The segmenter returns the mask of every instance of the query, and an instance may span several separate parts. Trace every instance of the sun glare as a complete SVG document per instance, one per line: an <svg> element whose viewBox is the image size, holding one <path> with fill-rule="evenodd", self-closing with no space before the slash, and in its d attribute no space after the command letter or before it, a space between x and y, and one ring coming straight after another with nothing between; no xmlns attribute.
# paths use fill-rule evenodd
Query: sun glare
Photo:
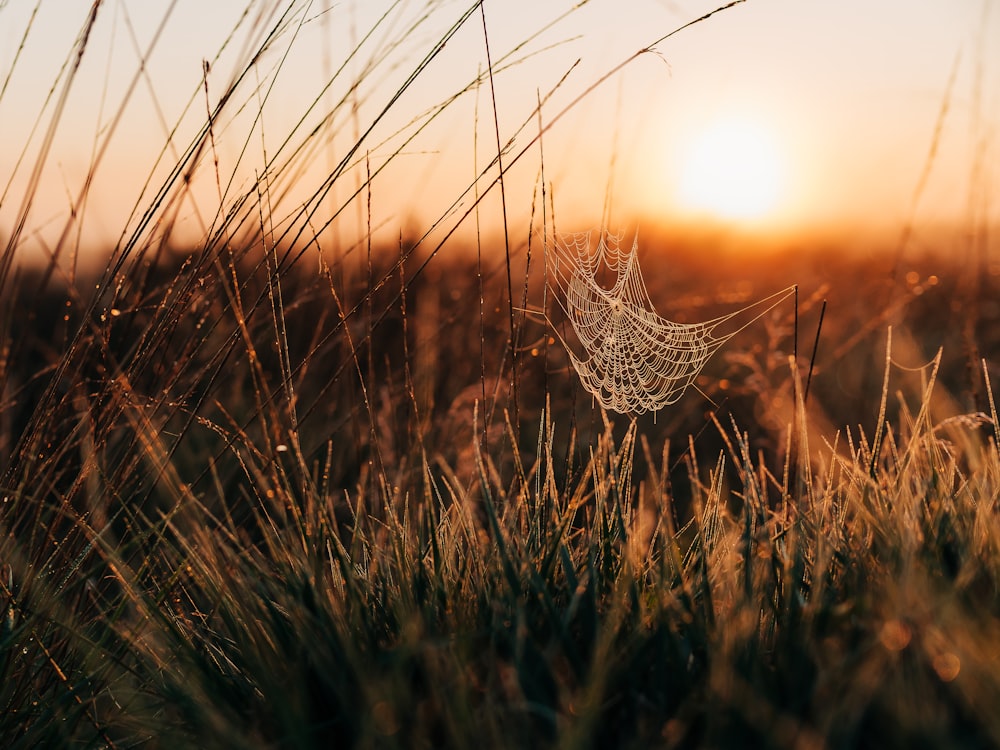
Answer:
<svg viewBox="0 0 1000 750"><path fill-rule="evenodd" d="M728 220L750 220L764 218L775 209L780 195L784 172L778 149L772 137L762 128L754 123L732 120L717 123L702 131L686 156L680 177L679 196L684 208Z"/></svg>

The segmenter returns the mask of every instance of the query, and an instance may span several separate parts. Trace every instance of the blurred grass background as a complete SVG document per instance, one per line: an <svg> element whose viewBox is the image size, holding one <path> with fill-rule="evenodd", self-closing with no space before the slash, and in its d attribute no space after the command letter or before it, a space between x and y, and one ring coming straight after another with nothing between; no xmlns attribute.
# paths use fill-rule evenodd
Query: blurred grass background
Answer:
<svg viewBox="0 0 1000 750"><path fill-rule="evenodd" d="M996 236L979 223L920 247L908 235L881 250L840 244L767 253L726 250L724 237L687 238L642 229L641 262L658 313L682 322L709 319L797 283L800 303L782 305L731 340L677 405L641 419L601 413L582 390L552 327L561 325L544 285L546 244L556 232L540 146L551 119L496 136L497 153L432 229L402 233L393 245L373 241L370 130L361 127L304 204L289 205L287 191L355 110L351 97L315 99L318 128L296 126L249 185L233 178L218 143L256 144L267 105L259 65L293 44L305 5L293 2L263 14L229 84L217 92L204 77L205 120L185 146L169 139L126 227L101 263L84 264L77 220L86 213L88 180L53 245L31 234L32 211L51 142L28 141L20 156L30 173L0 263L0 744L12 748L59 747L986 747L1000 745L1000 661L997 413L992 393L998 352ZM539 175L529 227L474 243L449 234L504 189L503 176L538 145ZM465 23L486 22L481 6L470 4L437 36L378 118L391 109ZM173 232L196 177L217 187L217 206L196 202L203 239L184 243ZM332 202L335 213L356 212L365 231L332 254L320 206ZM69 92L102 6L95 2L53 90ZM394 64L392 39L408 39L405 25L367 57L366 75ZM38 114L38 132L53 133L65 122L61 104ZM482 71L456 94L490 96L492 71ZM427 112L383 152L396 159ZM42 244L42 263L22 263L28 236ZM529 148L505 152L504 139L518 134Z"/></svg>

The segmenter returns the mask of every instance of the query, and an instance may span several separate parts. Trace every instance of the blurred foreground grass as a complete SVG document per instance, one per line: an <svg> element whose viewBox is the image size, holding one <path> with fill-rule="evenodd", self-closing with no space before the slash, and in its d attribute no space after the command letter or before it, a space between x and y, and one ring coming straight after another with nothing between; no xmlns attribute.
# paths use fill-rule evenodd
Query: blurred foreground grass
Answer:
<svg viewBox="0 0 1000 750"><path fill-rule="evenodd" d="M717 409L695 391L653 423L595 413L553 345L542 368L544 337L521 348L519 425L512 422L505 375L481 384L479 371L502 372L503 312L487 314L480 337L476 297L453 280L476 278L466 268L412 287L381 290L396 306L393 320L341 322L341 309L371 300L363 277L338 290L329 273L278 274L273 263L204 263L194 256L169 270L131 278L115 289L113 303L58 291L9 304L3 435L0 730L6 746L377 747L982 747L1000 744L1000 528L996 509L1000 479L993 402L981 374L985 411L966 410L947 392L969 374L956 365L946 385L943 354L913 372L896 366L920 346L904 326L893 328L887 389L881 390L887 330L875 330L837 365L872 379L863 414L841 411L827 352L859 325L829 313L807 405L786 412L765 411L796 391L788 356L790 311L780 311L739 337L707 374L753 394L729 396ZM930 290L909 297L911 319L938 304ZM705 300L729 300L726 291L703 289ZM499 276L485 288L503 294Z"/></svg>
<svg viewBox="0 0 1000 750"><path fill-rule="evenodd" d="M315 18L309 2L249 2L220 54L234 71L226 84L217 58L194 66L205 73L163 144L119 241L91 278L82 269L81 229L92 181L133 92L146 77L148 52L139 54L132 83L96 127L91 168L51 246L32 234L33 205L76 78L108 5L95 2L35 122L4 195L19 195L0 262L0 743L4 748L613 747L978 748L1000 745L1000 537L995 403L990 389L999 356L997 278L985 228L918 262L910 245L865 261L850 248L770 257L716 254L710 241L686 252L675 238L644 237L646 277L660 314L681 321L709 319L797 282L801 305L780 307L730 342L676 406L635 421L593 409L551 327L524 310L552 306L541 283L543 238L556 234L546 204L541 138L555 120L671 32L589 85L564 75L520 124L496 136L497 151L425 235L373 248L371 186L436 117L459 100L492 92L496 75L540 50L533 32L443 100L391 129L384 121L458 33L490 29L481 4L394 4L329 69L328 82L269 150L262 127L286 57ZM517 163L537 157L540 177L526 244L482 242L475 250L450 239ZM188 204L203 236L177 253L174 230ZM44 268L30 273L20 261L31 241L41 245ZM333 242L347 213L359 216L356 239ZM316 184L309 183L320 152L336 155ZM205 103L206 120L190 129L193 102ZM194 194L205 183L217 188L218 206ZM21 47L34 42L31 12L22 31ZM18 52L4 80L17 79Z"/></svg>

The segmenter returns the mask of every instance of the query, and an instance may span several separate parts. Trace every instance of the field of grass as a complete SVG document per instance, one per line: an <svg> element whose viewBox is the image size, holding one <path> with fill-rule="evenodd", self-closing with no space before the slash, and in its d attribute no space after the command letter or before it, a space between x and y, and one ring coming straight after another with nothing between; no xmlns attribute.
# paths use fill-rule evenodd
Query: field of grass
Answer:
<svg viewBox="0 0 1000 750"><path fill-rule="evenodd" d="M539 208L540 230L482 253L453 240L436 245L411 236L390 247L359 239L352 252L330 258L308 217L278 227L267 196L289 162L218 213L202 244L180 250L170 241L170 214L189 189L185 170L212 167L213 118L195 137L131 234L92 272L65 270L69 250L54 248L49 266L19 266L16 228L0 265L0 743L3 747L400 748L652 747L973 748L1000 746L1000 466L994 386L1000 357L1000 271L982 237L926 254L793 251L767 258L690 252L679 238L644 233L642 263L670 273L646 275L660 314L682 322L709 319L796 283L800 294L733 338L676 405L638 418L600 411L581 387L553 326L542 267L551 228ZM239 79L214 116L241 102ZM552 322L524 312L546 303Z"/></svg>

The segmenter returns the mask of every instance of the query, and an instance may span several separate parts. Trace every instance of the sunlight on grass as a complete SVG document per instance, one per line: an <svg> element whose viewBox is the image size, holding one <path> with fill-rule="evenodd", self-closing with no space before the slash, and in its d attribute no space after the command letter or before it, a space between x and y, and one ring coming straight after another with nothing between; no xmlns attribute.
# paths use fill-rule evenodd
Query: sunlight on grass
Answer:
<svg viewBox="0 0 1000 750"><path fill-rule="evenodd" d="M800 254L771 265L733 258L722 276L717 258L695 251L670 256L670 275L648 272L645 281L672 319L712 320L757 301L788 273L809 293L759 314L731 349L683 369L687 391L652 419L607 414L582 390L561 342L566 328L528 313L553 309L547 270L556 211L542 149L550 132L543 91L531 120L501 130L493 85L517 54L481 72L389 141L369 142L375 123L362 123L341 143L357 101L321 95L275 151L261 145L270 84L310 5L251 5L254 36L230 85L217 92L203 79L205 121L184 143L169 136L132 216L102 267L83 268L75 222L87 206L85 188L40 268L20 264L49 142L44 136L21 147L28 176L0 265L0 733L5 748L540 747L980 747L1000 744L1000 544L995 352L1000 347L995 275L961 276L970 266L897 257L897 280L831 253L819 274ZM372 242L377 176L427 123L462 97L489 100L469 126L498 147L433 227L404 233L388 245ZM452 229L474 221L513 163L537 160L539 178L530 227L511 227L505 254L446 243ZM344 58L365 58L364 73L396 69L392 52L430 17L394 16L395 4ZM485 10L469 2L424 42L424 55L374 117L384 117L463 27L490 37ZM338 158L303 203L287 196L332 143ZM54 91L69 91L102 6L96 3ZM262 169L250 184L238 179L242 165L218 157L225 142L247 158L259 146ZM201 241L182 246L173 234L184 206L196 205ZM366 229L327 253L338 215L350 211ZM69 126L58 104L39 116L39 133ZM853 296L824 318L832 278ZM572 94L580 102L648 48ZM194 179L215 187L216 205L192 201Z"/></svg>

